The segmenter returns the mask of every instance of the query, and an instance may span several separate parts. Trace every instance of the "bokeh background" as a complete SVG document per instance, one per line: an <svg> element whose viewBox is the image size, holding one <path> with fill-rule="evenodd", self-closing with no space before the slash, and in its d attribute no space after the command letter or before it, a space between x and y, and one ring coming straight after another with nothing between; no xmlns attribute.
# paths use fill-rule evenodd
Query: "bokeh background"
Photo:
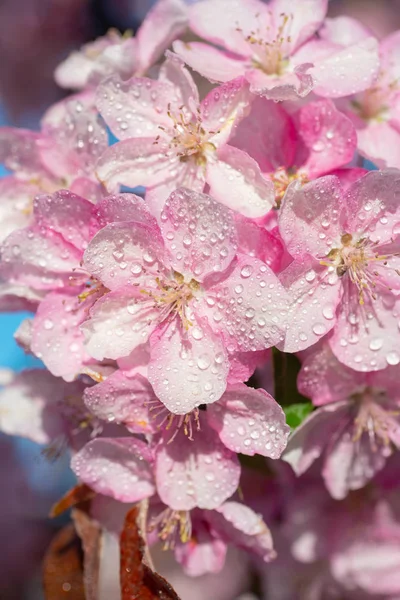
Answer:
<svg viewBox="0 0 400 600"><path fill-rule="evenodd" d="M63 96L64 92L55 85L52 75L56 66L69 52L83 43L104 34L111 27L136 30L151 4L151 0L0 0L0 125L15 125L36 129L41 115L49 105ZM47 516L51 504L71 486L73 480L68 468L68 458L64 456L51 463L44 456L41 447L27 441L0 436L0 600L38 600L42 598L40 580L40 562L47 544L61 523L50 521ZM330 0L330 15L347 14L359 19L370 28L379 39L400 27L400 0ZM13 340L13 333L26 314L0 314L0 384L7 379L9 370L17 371L38 365L34 358L25 355ZM0 164L0 177L7 173Z"/></svg>

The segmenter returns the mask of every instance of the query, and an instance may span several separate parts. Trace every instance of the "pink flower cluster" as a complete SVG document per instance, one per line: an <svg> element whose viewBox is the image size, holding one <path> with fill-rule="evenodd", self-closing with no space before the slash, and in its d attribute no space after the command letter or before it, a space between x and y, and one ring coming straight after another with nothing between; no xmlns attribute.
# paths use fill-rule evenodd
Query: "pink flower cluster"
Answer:
<svg viewBox="0 0 400 600"><path fill-rule="evenodd" d="M76 477L94 490L110 540L117 537L109 516L126 511L131 503L146 503L147 519L143 532L151 548L160 539L189 576L222 571L229 546L237 546L267 563L277 556L270 529L275 534L278 558L263 570L273 598L297 598L294 580L277 583L283 573L300 571L306 583L304 598L400 598L398 529L400 522L390 494L385 462L395 460L400 443L400 179L400 33L379 42L359 23L347 17L326 19L327 0L201 0L187 7L181 0L159 0L134 37L111 33L73 53L55 71L58 84L79 91L49 109L43 117L40 132L0 128L0 157L11 173L0 181L1 215L0 305L3 310L28 309L35 314L18 329L15 337L26 350L42 360L47 370L29 371L17 376L0 394L0 429L48 445L53 454L69 448ZM317 408L291 433L282 406L298 401L280 397L279 390L288 383L272 357L285 361L289 352L302 360L297 390ZM390 586L371 576L366 547L368 535L382 545ZM204 41L181 41L176 38L191 31ZM366 172L364 157L385 170ZM337 516L335 531L330 531L326 510ZM368 484L376 493L372 499L361 491ZM353 497L366 512L355 515Z"/></svg>

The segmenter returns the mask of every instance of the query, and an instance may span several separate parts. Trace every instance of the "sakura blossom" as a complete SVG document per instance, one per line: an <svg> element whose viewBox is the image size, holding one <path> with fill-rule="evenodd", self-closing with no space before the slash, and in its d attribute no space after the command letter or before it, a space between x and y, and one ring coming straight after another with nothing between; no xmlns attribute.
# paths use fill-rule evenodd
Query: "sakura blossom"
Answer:
<svg viewBox="0 0 400 600"><path fill-rule="evenodd" d="M120 184L133 188L139 185L148 186L147 198L156 214L160 212L170 192L183 185L201 193L207 182L212 196L228 207L252 218L261 217L269 211L273 204L273 185L262 175L256 162L246 153L227 144L235 126L244 115L251 99L246 81L241 76L213 90L200 102L198 90L190 74L178 57L170 53L161 68L158 80L134 78L124 82L114 77L107 80L99 86L97 94L97 106L104 119L120 142L112 146L104 153L97 166L97 174L109 191L117 191Z"/></svg>
<svg viewBox="0 0 400 600"><path fill-rule="evenodd" d="M397 330L398 316L398 291L399 287L397 225L399 173L395 169L379 172L370 172L357 181L345 192L336 176L325 176L300 188L295 184L288 190L281 207L279 222L280 232L288 250L295 260L281 274L280 278L293 299L290 311L291 318L285 341L281 346L287 351L298 351L310 346L331 330L329 344L338 360L357 371L374 371L399 363L400 356Z"/></svg>
<svg viewBox="0 0 400 600"><path fill-rule="evenodd" d="M202 0L190 7L189 18L191 29L202 38L221 47L217 48L201 42L175 42L174 49L190 66L212 81L228 81L241 74L249 81L251 91L274 100L289 100L307 96L311 91L323 97L338 98L364 90L373 82L379 68L378 47L377 40L370 36L351 43L343 43L344 39L332 41L322 39L316 35L325 18L328 4L327 0L307 0L298 6L287 0L273 0L267 4L259 0Z"/></svg>
<svg viewBox="0 0 400 600"><path fill-rule="evenodd" d="M13 355L0 347L0 440L12 477L5 471L0 530L9 537L8 515L24 515L23 525L15 524L16 548L10 561L20 567L22 535L37 511L31 500L40 492L42 515L69 514L48 526L55 535L43 559L44 599L53 599L55 591L99 600L160 597L183 600L393 600L400 598L399 564L400 336L400 174L397 156L398 31L379 41L365 23L348 14L337 16L328 0L157 0L144 19L133 32L112 30L68 54L53 74L65 98L46 108L36 128L0 127L0 161L6 171L0 182L0 304L5 332L15 318L14 351L26 355L25 369L14 368ZM11 446L27 463L24 477L37 492L20 496L16 512L9 504L7 486L15 483L8 450ZM60 478L61 466L68 465L68 479L52 508L45 493ZM58 549L67 539L68 555L60 562ZM45 479L35 476L47 463Z"/></svg>
<svg viewBox="0 0 400 600"><path fill-rule="evenodd" d="M382 371L363 373L350 369L337 361L327 344L305 359L299 375L298 384L300 391L305 395L311 397L314 403L321 406L307 418L292 436L285 453L285 458L293 467L298 474L305 472L318 457L323 456L323 467L322 474L328 489L333 497L342 499L352 490L362 488L385 464L387 459L399 445L400 424L398 418L398 391L396 383L398 378L398 367L389 367Z"/></svg>
<svg viewBox="0 0 400 600"><path fill-rule="evenodd" d="M219 399L226 389L230 355L236 352L249 352L267 349L282 339L288 298L277 277L266 264L257 259L236 254L237 245L234 214L210 197L182 188L171 194L160 217L161 225L147 226L143 224L126 222L110 224L97 233L86 249L83 262L84 269L108 290L93 306L89 318L82 326L86 339L86 350L96 360L124 358L142 344L150 343L149 380L159 398L172 413L185 414L202 404L209 404ZM184 376L185 388L180 386Z"/></svg>
<svg viewBox="0 0 400 600"><path fill-rule="evenodd" d="M116 30L111 28L105 36L84 45L79 51L72 52L57 68L55 72L55 80L62 87L75 90L90 89L95 89L100 82L108 76L117 74L124 79L131 77L143 75L159 60L172 41L186 29L187 23L187 9L184 0L159 0L148 14L134 37L132 32L128 30L122 35Z"/></svg>

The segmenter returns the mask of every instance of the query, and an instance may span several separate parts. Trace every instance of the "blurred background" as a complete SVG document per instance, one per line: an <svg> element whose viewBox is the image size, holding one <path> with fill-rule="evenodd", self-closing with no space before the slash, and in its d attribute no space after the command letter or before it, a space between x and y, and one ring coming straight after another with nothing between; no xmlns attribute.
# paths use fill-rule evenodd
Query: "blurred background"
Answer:
<svg viewBox="0 0 400 600"><path fill-rule="evenodd" d="M151 5L151 0L0 0L0 125L16 125L36 129L43 110L65 94L53 81L53 70L69 52L84 43L106 33L111 28L136 30ZM42 449L29 442L0 436L0 469L2 481L0 500L0 600L40 600L40 562L45 548L59 524L50 522L46 517L51 504L71 486L72 478L68 471L67 458L63 457L52 463L47 461L42 454ZM380 39L400 27L400 0L330 0L330 17L345 13L359 19ZM4 377L5 369L19 370L38 365L37 361L25 355L13 340L13 333L26 314L0 314L1 343L0 348L0 372ZM0 177L7 172L0 167Z"/></svg>

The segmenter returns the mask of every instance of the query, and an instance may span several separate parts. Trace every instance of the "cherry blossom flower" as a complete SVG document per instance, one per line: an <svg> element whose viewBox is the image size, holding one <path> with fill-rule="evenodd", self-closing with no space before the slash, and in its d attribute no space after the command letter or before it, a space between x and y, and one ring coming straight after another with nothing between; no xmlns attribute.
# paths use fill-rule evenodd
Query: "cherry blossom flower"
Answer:
<svg viewBox="0 0 400 600"><path fill-rule="evenodd" d="M344 498L350 490L362 488L385 464L387 459L400 444L399 396L398 383L399 367L389 367L382 371L366 373L357 372L341 364L334 356L326 343L308 357L303 364L298 380L299 391L312 399L315 404L323 406L309 416L297 430L293 433L283 458L288 461L299 475L306 471L319 457L323 456L323 467L322 474L328 489L334 498Z"/></svg>
<svg viewBox="0 0 400 600"><path fill-rule="evenodd" d="M292 298L288 330L282 349L293 352L309 347L333 328L333 332L328 341L336 357L347 366L359 371L375 371L400 362L400 349L397 328L400 306L398 302L400 283L398 264L398 202L400 179L396 169L379 172L370 172L352 185L345 194L336 176L327 176L307 184L300 190L295 183L289 188L281 206L279 218L280 232L289 252L296 260L279 276Z"/></svg>
<svg viewBox="0 0 400 600"><path fill-rule="evenodd" d="M366 89L373 81L379 66L377 42L372 36L347 45L318 38L315 34L323 22L327 8L327 0L305 0L299 7L289 0L273 0L267 4L259 0L203 0L190 7L189 17L191 29L201 37L224 49L217 49L201 42L175 42L173 48L190 66L212 81L228 81L241 74L249 81L251 91L275 100L287 100L306 96L312 89L317 95L334 98L341 97Z"/></svg>
<svg viewBox="0 0 400 600"><path fill-rule="evenodd" d="M227 544L232 543L258 554L266 561L274 557L271 534L262 519L246 506L228 499L236 490L239 480L240 468L234 453L219 447L215 437L206 436L203 444L173 445L176 451L173 469L167 469L162 454L156 461L153 474L153 459L152 450L146 443L134 438L101 438L91 441L72 458L72 468L79 478L97 492L111 497L122 502L135 502L154 497L156 489L165 506L161 507L156 503L158 513L149 521L149 529L157 532L165 547L175 550L176 556L187 572L199 575L205 572L218 572L224 566ZM210 562L210 552L214 559Z"/></svg>
<svg viewBox="0 0 400 600"><path fill-rule="evenodd" d="M380 43L380 70L377 78L367 90L348 99L343 104L343 108L352 120L357 130L358 144L358 149L360 153L381 168L388 167L400 168L400 153L398 149L399 145L400 129L399 115L400 99L399 75L400 71L400 31L391 34Z"/></svg>
<svg viewBox="0 0 400 600"><path fill-rule="evenodd" d="M353 159L357 146L357 139L355 129L350 120L336 109L332 101L323 99L307 103L291 115L281 105L258 96L252 103L250 114L240 122L230 143L245 151L257 161L263 175L267 176L274 184L275 188L276 203L279 205L290 183L296 179L302 184L341 168ZM334 174L342 175L340 171Z"/></svg>
<svg viewBox="0 0 400 600"><path fill-rule="evenodd" d="M97 94L97 105L101 114L115 135L122 140L105 152L99 162L97 170L99 177L109 190L115 191L121 183L132 188L141 185L148 186L147 197L155 214L159 214L170 192L182 185L201 192L207 182L212 196L230 208L238 211L251 218L263 216L273 206L274 185L263 177L256 162L244 152L227 144L235 126L242 117L250 101L248 86L243 78L237 78L213 90L200 103L197 89L191 76L177 56L169 53L157 81L141 78L136 78L123 82L113 76L99 86Z"/></svg>
<svg viewBox="0 0 400 600"><path fill-rule="evenodd" d="M40 303L33 321L31 351L44 362L53 375L63 377L69 382L81 371L84 364L88 365L94 361L86 354L83 344L83 335L79 328L80 324L86 320L89 308L104 291L104 287L81 268L83 253L93 235L106 223L123 218L137 219L152 224L156 222L149 214L142 199L132 194L106 198L96 206L89 201L65 189L52 195L43 195L36 198L33 205L33 223L27 228L15 231L7 237L1 248L0 276L14 286L8 293L13 293L21 287L21 295L27 289L44 296Z"/></svg>
<svg viewBox="0 0 400 600"><path fill-rule="evenodd" d="M53 106L47 111L42 120L42 131L38 133L32 131L5 127L0 129L0 161L15 174L0 179L0 193L2 198L1 211L0 241L13 231L28 226L32 219L33 200L38 194L49 193L67 187L74 192L94 200L102 196L101 188L95 176L95 163L107 147L108 143L105 127L99 122L96 112L89 107L87 96L81 95L61 102Z"/></svg>
<svg viewBox="0 0 400 600"><path fill-rule="evenodd" d="M117 30L110 30L107 35L84 45L79 51L75 51L56 68L55 79L61 87L77 90L88 88L94 88L107 76L118 74L121 78L126 79L135 75L144 75L161 57L172 41L178 37L186 28L188 22L186 6L184 0L159 0L148 14L134 37L129 31L122 35Z"/></svg>
<svg viewBox="0 0 400 600"><path fill-rule="evenodd" d="M110 290L92 308L89 319L81 326L85 333L87 352L96 360L123 358L148 341L150 345L149 380L156 394L171 412L184 415L202 404L209 404L219 399L226 388L229 366L229 354L263 350L283 339L287 301L286 295L277 278L267 265L256 258L236 254L237 243L234 214L210 197L183 188L170 195L161 214L160 227L129 222L112 224L102 229L91 241L84 255L83 268Z"/></svg>
<svg viewBox="0 0 400 600"><path fill-rule="evenodd" d="M139 373L118 370L97 385L87 389L85 396L86 407L99 419L125 425L130 432L137 434L156 434L160 436L159 447L169 446L181 432L194 443L210 428L217 432L222 443L230 450L248 455L258 454L272 458L278 458L285 447L289 431L283 411L271 396L263 390L255 390L239 383L229 385L226 391L218 401L208 406L206 410L196 408L190 413L183 415L177 415L168 411L155 395L147 379Z"/></svg>

